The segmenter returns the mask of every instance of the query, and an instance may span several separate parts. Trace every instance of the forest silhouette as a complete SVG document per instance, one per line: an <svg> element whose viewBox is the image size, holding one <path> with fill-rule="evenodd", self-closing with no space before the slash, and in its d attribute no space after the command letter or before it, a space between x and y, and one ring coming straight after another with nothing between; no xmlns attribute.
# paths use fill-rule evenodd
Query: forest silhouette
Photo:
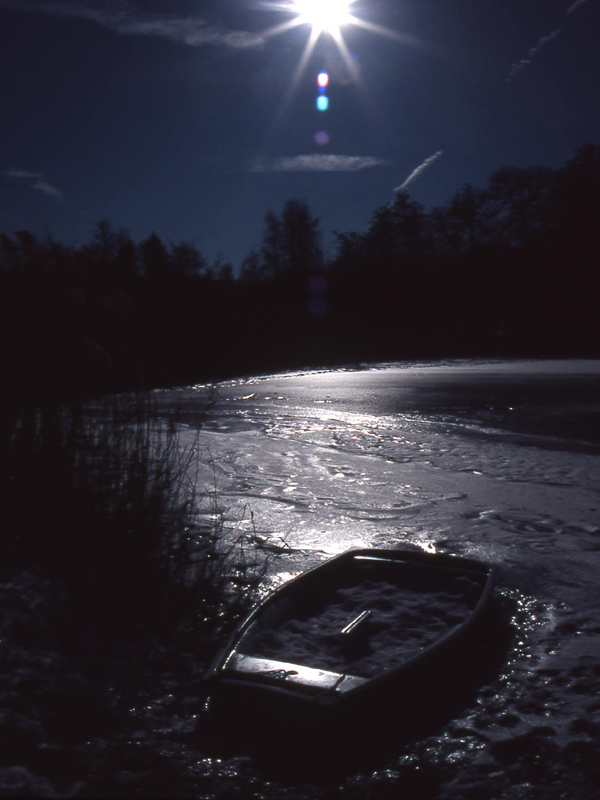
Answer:
<svg viewBox="0 0 600 800"><path fill-rule="evenodd" d="M485 187L464 186L443 205L427 210L404 191L396 192L393 201L375 210L365 232L337 232L334 257L324 259L319 223L304 200L290 199L279 213L266 213L261 243L249 252L235 276L233 266L220 260L210 264L192 242L166 243L155 233L139 243L104 219L96 224L91 241L78 247L64 245L50 236L42 240L27 231L0 234L1 375L13 399L40 400L199 381L277 369L397 359L482 356L596 356L600 353L596 317L596 295L600 217L600 146L585 143L559 170L545 167L504 167L491 174Z"/></svg>

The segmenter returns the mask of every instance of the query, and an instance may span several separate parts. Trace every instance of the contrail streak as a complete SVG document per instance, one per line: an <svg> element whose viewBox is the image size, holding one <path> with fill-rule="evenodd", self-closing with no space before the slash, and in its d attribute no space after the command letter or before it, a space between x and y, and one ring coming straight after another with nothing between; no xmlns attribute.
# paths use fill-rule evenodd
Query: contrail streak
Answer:
<svg viewBox="0 0 600 800"><path fill-rule="evenodd" d="M563 27L561 27L544 36L538 41L536 45L529 50L526 57L512 65L508 80L509 81L523 68L530 65L533 59L545 45L557 38L563 32Z"/></svg>
<svg viewBox="0 0 600 800"><path fill-rule="evenodd" d="M444 150L440 150L425 160L421 165L414 169L401 185L395 188L394 191L397 192L404 189L443 154Z"/></svg>
<svg viewBox="0 0 600 800"><path fill-rule="evenodd" d="M587 1L588 0L576 0L566 11L567 15L573 12Z"/></svg>

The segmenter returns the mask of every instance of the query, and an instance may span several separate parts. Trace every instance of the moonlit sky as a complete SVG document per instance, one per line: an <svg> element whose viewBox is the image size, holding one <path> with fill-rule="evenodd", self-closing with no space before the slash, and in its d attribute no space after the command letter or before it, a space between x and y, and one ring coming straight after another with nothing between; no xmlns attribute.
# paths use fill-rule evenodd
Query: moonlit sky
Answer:
<svg viewBox="0 0 600 800"><path fill-rule="evenodd" d="M91 239L93 223L104 216L139 240L155 231L166 240L192 240L209 259L220 254L237 266L253 244L260 244L265 212L279 212L288 198L304 198L321 221L325 246L331 248L332 231L364 231L375 208L390 201L400 186L428 208L447 200L466 183L483 186L492 171L502 166L562 165L582 142L600 143L600 0L356 0L350 11L363 24L342 26L342 48L330 34L322 34L308 54L309 24L285 26L297 17L281 2L250 0L0 0L2 113L0 171L0 232L26 228L41 235L47 230L66 243L81 244ZM329 75L327 111L317 110L317 74L324 69ZM279 35L264 35L280 25Z"/></svg>

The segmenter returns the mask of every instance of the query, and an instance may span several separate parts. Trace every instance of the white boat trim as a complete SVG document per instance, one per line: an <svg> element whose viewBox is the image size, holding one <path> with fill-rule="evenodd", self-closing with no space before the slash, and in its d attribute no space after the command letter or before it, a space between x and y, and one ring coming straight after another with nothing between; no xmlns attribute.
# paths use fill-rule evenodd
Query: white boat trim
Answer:
<svg viewBox="0 0 600 800"><path fill-rule="evenodd" d="M250 678L270 679L277 683L296 684L328 692L334 691L343 694L369 682L368 679L353 675L328 671L293 663L247 655L234 651L229 657L223 666L224 677Z"/></svg>

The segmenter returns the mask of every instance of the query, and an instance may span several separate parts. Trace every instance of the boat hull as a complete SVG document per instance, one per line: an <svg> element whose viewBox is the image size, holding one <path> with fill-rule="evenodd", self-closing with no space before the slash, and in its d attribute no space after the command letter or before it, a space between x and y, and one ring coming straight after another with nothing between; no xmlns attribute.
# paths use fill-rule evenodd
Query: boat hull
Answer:
<svg viewBox="0 0 600 800"><path fill-rule="evenodd" d="M426 702L430 687L438 687L471 658L477 632L492 595L496 569L471 559L411 550L372 550L352 550L328 561L286 583L264 601L238 627L208 673L212 707L279 712L284 709L310 713L310 718L377 706L393 698L406 705L406 700ZM444 622L444 605L452 607ZM417 629L429 629L426 637ZM339 624L346 614L345 625Z"/></svg>

